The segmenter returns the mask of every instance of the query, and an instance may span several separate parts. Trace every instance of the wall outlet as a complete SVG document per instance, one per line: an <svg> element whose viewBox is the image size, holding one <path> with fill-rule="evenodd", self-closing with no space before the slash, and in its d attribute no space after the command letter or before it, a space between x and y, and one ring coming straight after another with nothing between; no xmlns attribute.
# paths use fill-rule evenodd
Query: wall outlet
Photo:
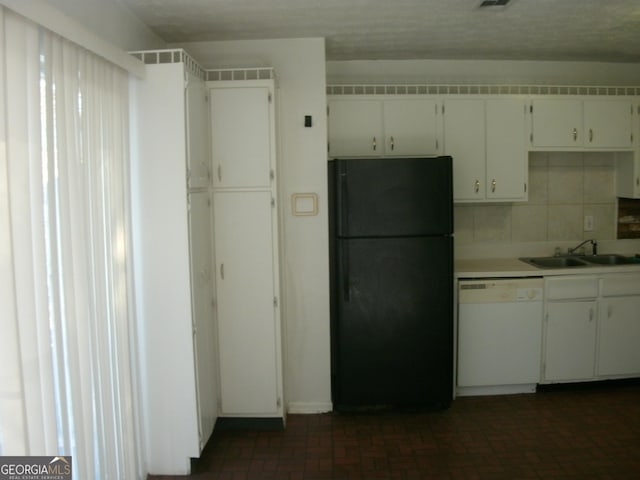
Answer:
<svg viewBox="0 0 640 480"><path fill-rule="evenodd" d="M584 218L584 230L585 232L589 232L593 231L594 227L594 220L592 215L585 215Z"/></svg>

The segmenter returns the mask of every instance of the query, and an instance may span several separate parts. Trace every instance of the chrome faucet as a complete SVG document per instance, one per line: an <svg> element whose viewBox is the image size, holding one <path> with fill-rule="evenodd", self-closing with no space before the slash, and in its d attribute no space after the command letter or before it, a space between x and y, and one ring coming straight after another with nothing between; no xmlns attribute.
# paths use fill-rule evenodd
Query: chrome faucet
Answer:
<svg viewBox="0 0 640 480"><path fill-rule="evenodd" d="M592 247L592 255L597 255L597 241L594 239L589 239L580 243L580 244L573 248L568 249L568 254L574 254L574 252L587 243L591 243Z"/></svg>

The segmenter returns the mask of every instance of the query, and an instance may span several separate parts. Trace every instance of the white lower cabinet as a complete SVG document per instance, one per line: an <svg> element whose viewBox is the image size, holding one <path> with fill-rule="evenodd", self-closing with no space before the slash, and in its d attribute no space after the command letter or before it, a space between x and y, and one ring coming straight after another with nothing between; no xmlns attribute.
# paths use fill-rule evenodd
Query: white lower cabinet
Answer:
<svg viewBox="0 0 640 480"><path fill-rule="evenodd" d="M595 365L596 313L597 306L595 301L560 301L548 303L546 313L545 349L542 374L545 381L571 381L588 380L593 378Z"/></svg>
<svg viewBox="0 0 640 480"><path fill-rule="evenodd" d="M542 383L583 381L640 376L640 273L621 273L585 276L547 277L545 283L546 297L543 348Z"/></svg>
<svg viewBox="0 0 640 480"><path fill-rule="evenodd" d="M597 376L627 376L640 375L640 275L635 274L603 276L602 283L602 296L599 307L599 326Z"/></svg>

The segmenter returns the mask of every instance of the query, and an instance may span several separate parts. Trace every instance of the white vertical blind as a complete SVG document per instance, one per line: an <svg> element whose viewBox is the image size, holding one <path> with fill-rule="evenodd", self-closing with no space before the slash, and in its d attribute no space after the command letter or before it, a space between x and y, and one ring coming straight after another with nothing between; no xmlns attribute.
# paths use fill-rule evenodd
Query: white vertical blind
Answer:
<svg viewBox="0 0 640 480"><path fill-rule="evenodd" d="M0 151L0 189L7 184L9 247L2 250L2 278L14 291L14 308L3 307L2 331L11 332L20 349L0 369L0 379L12 379L7 388L0 386L0 454L47 455L74 455L74 479L134 479L142 476L137 435L135 402L132 373L136 366L130 351L132 326L128 277L129 262L128 191L128 73L79 47L5 9L0 23L2 91L6 104L0 113L0 139L6 140L6 151ZM24 420L20 426L7 420L12 412Z"/></svg>

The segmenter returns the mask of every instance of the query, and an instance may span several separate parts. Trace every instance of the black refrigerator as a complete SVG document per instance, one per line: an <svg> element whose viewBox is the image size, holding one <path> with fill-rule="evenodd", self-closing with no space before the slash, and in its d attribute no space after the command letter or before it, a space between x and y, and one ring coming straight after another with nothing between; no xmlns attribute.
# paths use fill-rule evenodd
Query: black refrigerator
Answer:
<svg viewBox="0 0 640 480"><path fill-rule="evenodd" d="M329 161L329 173L332 399L336 411L355 411L394 408L416 408L441 409L451 405L453 393L453 248L452 159L448 156L425 158L336 159Z"/></svg>

